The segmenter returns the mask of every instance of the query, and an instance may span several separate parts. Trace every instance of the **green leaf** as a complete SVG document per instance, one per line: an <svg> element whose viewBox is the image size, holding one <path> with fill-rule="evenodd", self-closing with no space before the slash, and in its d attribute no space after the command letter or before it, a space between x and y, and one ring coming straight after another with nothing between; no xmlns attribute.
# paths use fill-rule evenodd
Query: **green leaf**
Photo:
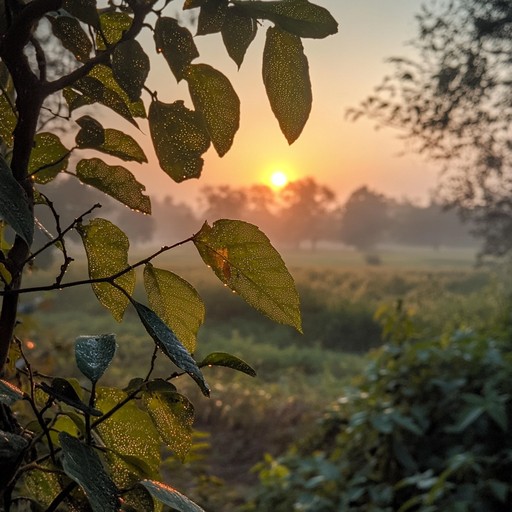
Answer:
<svg viewBox="0 0 512 512"><path fill-rule="evenodd" d="M178 82L183 78L183 71L195 58L199 57L199 53L194 42L192 34L187 28L179 26L178 21L172 18L166 17L159 17L155 25L154 38L157 52L162 53L175 77Z"/></svg>
<svg viewBox="0 0 512 512"><path fill-rule="evenodd" d="M203 359L204 360L197 365L201 368L207 366L218 366L227 367L239 371L248 375L252 377L256 377L256 371L244 361L228 353L219 352L215 352L210 354Z"/></svg>
<svg viewBox="0 0 512 512"><path fill-rule="evenodd" d="M206 0L201 6L198 18L197 35L205 35L220 32L223 25L228 4L228 0Z"/></svg>
<svg viewBox="0 0 512 512"><path fill-rule="evenodd" d="M201 371L192 357L178 339L174 333L152 310L140 303L133 301L133 304L143 325L156 344L173 363L192 377L196 382L205 396L209 396L210 391L205 381Z"/></svg>
<svg viewBox="0 0 512 512"><path fill-rule="evenodd" d="M77 123L81 128L74 139L78 148L95 148L102 145L105 141L105 131L102 125L96 120L90 116L86 115L76 120Z"/></svg>
<svg viewBox="0 0 512 512"><path fill-rule="evenodd" d="M5 404L9 406L13 404L17 400L23 399L24 395L23 391L12 384L4 380L0 380L0 403Z"/></svg>
<svg viewBox="0 0 512 512"><path fill-rule="evenodd" d="M111 46L119 42L125 32L130 28L133 21L132 17L125 12L106 12L101 14L99 18L100 22L101 30L97 35L96 39L96 43L99 50L105 50L107 46Z"/></svg>
<svg viewBox="0 0 512 512"><path fill-rule="evenodd" d="M144 284L150 306L154 311L173 331L181 342L190 353L195 352L197 336L197 332L204 321L205 311L204 304L196 290L186 281L172 272L154 267L151 263L147 263L144 270Z"/></svg>
<svg viewBox="0 0 512 512"><path fill-rule="evenodd" d="M59 436L60 442L62 449L62 463L64 471L67 475L81 486L85 493L94 512L115 512L119 510L119 506L118 491L114 483L104 469L100 459L94 448L83 443L77 439L66 433L62 432Z"/></svg>
<svg viewBox="0 0 512 512"><path fill-rule="evenodd" d="M63 0L63 8L81 21L98 29L100 25L98 14L96 8L96 0Z"/></svg>
<svg viewBox="0 0 512 512"><path fill-rule="evenodd" d="M54 35L62 42L63 47L70 51L79 62L84 62L88 60L92 49L92 42L83 30L78 19L68 16L59 16L55 17L49 17Z"/></svg>
<svg viewBox="0 0 512 512"><path fill-rule="evenodd" d="M233 0L234 5L243 8L251 17L268 19L283 29L290 33L300 37L311 38L324 38L338 32L338 24L327 9L311 3L306 0L289 0L269 1L253 0L249 1L245 0Z"/></svg>
<svg viewBox="0 0 512 512"><path fill-rule="evenodd" d="M203 119L202 115L186 108L181 100L170 104L166 104L159 101L153 101L150 106L148 118L153 145L161 167L172 179L178 183L188 179L200 177L203 165L202 154L207 151L210 144L210 138Z"/></svg>
<svg viewBox="0 0 512 512"><path fill-rule="evenodd" d="M112 69L114 78L127 94L131 101L136 101L140 99L142 87L144 86L150 67L150 61L139 42L132 39L123 42L114 49L112 56Z"/></svg>
<svg viewBox="0 0 512 512"><path fill-rule="evenodd" d="M302 131L311 111L312 95L308 62L303 50L303 46L299 37L288 33L278 28L268 28L263 57L263 79L272 110L279 123L281 130L290 144L296 140Z"/></svg>
<svg viewBox="0 0 512 512"><path fill-rule="evenodd" d="M0 217L30 246L32 243L34 231L34 219L25 192L15 179L8 165L1 154L0 156Z"/></svg>
<svg viewBox="0 0 512 512"><path fill-rule="evenodd" d="M75 389L67 379L56 377L52 380L51 387L43 381L38 385L44 392L54 399L66 404L76 409L93 416L101 416L101 412L98 410L93 408L82 402Z"/></svg>
<svg viewBox="0 0 512 512"><path fill-rule="evenodd" d="M5 467L8 461L15 465L20 458L28 446L28 440L21 436L16 434L0 430L0 459Z"/></svg>
<svg viewBox="0 0 512 512"><path fill-rule="evenodd" d="M36 182L42 184L48 183L52 180L62 171L67 169L70 151L63 145L59 137L52 133L44 132L35 135L34 144L30 157L28 171Z"/></svg>
<svg viewBox="0 0 512 512"><path fill-rule="evenodd" d="M169 392L149 392L143 394L143 399L144 405L155 425L162 439L166 444L180 459L183 462L191 447L192 443L192 427L194 419L194 407L186 397L175 392Z"/></svg>
<svg viewBox="0 0 512 512"><path fill-rule="evenodd" d="M257 30L257 24L255 19L246 16L240 15L239 11L236 7L232 6L226 10L224 23L221 30L222 38L228 54L238 66L240 68L247 50L249 46L256 36Z"/></svg>
<svg viewBox="0 0 512 512"><path fill-rule="evenodd" d="M51 504L57 495L61 492L63 487L61 483L62 475L57 474L57 468L47 462L44 462L39 465L46 470L53 471L55 472L44 471L37 469L27 472L24 479L24 483L32 499L36 500L38 504L47 507ZM66 483L69 482L66 477Z"/></svg>
<svg viewBox="0 0 512 512"><path fill-rule="evenodd" d="M17 114L13 111L12 104L4 93L0 91L0 137L8 146L12 145L13 139L13 132L17 122Z"/></svg>
<svg viewBox="0 0 512 512"><path fill-rule="evenodd" d="M114 275L128 268L128 258L129 240L123 231L106 219L97 218L90 221L88 225L77 226L77 230L82 238L88 259L89 275L90 279L99 279ZM128 297L108 282L92 284L93 290L101 304L108 309L117 321L121 321L129 302ZM135 273L133 269L115 279L115 283L126 291L128 295L132 295L135 287Z"/></svg>
<svg viewBox="0 0 512 512"><path fill-rule="evenodd" d="M229 80L220 72L206 64L190 65L185 74L186 79L189 85L190 94L196 111L200 112L204 117L209 135L218 154L222 157L230 148L240 123L240 101Z"/></svg>
<svg viewBox="0 0 512 512"><path fill-rule="evenodd" d="M206 222L202 228L194 237L194 242L204 262L212 268L220 280L241 296L249 304L275 321L293 326L301 333L301 319L299 307L299 299L294 282L278 252L274 248L267 237L254 225L242 221L222 219L215 222L211 228Z"/></svg>
<svg viewBox="0 0 512 512"><path fill-rule="evenodd" d="M173 488L160 482L148 480L141 481L141 483L150 493L155 499L179 512L205 512L204 510L185 496Z"/></svg>
<svg viewBox="0 0 512 512"><path fill-rule="evenodd" d="M114 334L94 335L96 336L87 335L79 336L75 342L75 356L78 368L86 377L94 383L98 381L109 366L114 356L116 349L116 340Z"/></svg>
<svg viewBox="0 0 512 512"><path fill-rule="evenodd" d="M467 429L470 426L484 413L485 409L480 406L475 407L470 407L465 409L459 416L458 420L454 425L446 427L444 430L449 433L460 433Z"/></svg>
<svg viewBox="0 0 512 512"><path fill-rule="evenodd" d="M81 181L98 189L124 204L134 210L149 214L151 213L151 205L149 196L142 194L146 187L138 182L130 171L121 166L109 166L98 158L80 160L76 167L76 175Z"/></svg>

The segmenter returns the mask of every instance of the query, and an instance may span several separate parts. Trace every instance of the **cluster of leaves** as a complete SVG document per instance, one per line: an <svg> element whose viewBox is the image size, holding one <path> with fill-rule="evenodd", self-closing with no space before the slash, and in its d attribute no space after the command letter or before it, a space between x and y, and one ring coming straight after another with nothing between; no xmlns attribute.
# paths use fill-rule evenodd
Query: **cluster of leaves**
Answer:
<svg viewBox="0 0 512 512"><path fill-rule="evenodd" d="M442 510L465 511L504 511L509 509L512 491L508 475L512 467L510 424L512 420L512 362L509 344L459 331L448 339L410 342L411 326L403 317L401 326L389 327L388 334L398 337L382 349L369 367L360 386L340 399L324 414L315 433L297 445L285 456L275 459L268 457L259 467L261 485L254 503L254 510L329 512L333 510L399 512L413 511L430 512Z"/></svg>
<svg viewBox="0 0 512 512"><path fill-rule="evenodd" d="M152 202L132 172L121 165L109 165L99 158L70 159L76 152L93 150L121 160L138 163L148 162L140 143L123 131L105 127L93 115L75 115L84 106L95 115L99 108L109 109L137 128L139 119L146 119L156 155L163 171L177 182L200 176L204 155L211 143L221 157L229 150L240 122L239 99L226 76L209 65L193 63L199 56L191 31L163 13L171 0L141 2L134 0L100 6L93 0L35 0L19 6L16 1L0 0L0 271L2 302L0 332L0 407L0 495L6 510L27 498L51 512L64 504L71 510L159 510L161 503L183 512L198 512L201 508L170 487L157 481L161 440L181 459L189 449L194 407L169 381L187 373L207 397L210 391L201 370L202 366L227 366L252 375L254 370L230 354L212 353L199 363L194 358L197 332L204 320L205 308L194 287L172 272L152 265L157 256L187 242L193 243L202 259L227 287L272 319L301 329L299 302L293 279L267 237L254 224L224 219L205 225L193 236L166 247L134 264L129 263L129 240L123 230L102 217L84 221L100 206L95 204L67 226L62 225L59 214L43 186L66 173L137 211L150 215ZM337 24L328 11L305 0L254 1L232 0L185 0L183 10L198 9L197 35L221 33L229 55L240 66L261 20L273 24L268 28L263 59L263 77L270 104L290 144L300 135L311 109L311 87L301 37L323 38L337 31ZM134 378L126 389L96 387L114 355L116 342L113 334L78 337L75 352L78 368L89 381L87 385L56 376L41 375L25 355L14 333L19 294L91 284L98 301L120 322L131 304L150 338L147 376ZM161 52L177 82L187 81L194 110L187 108L182 100L164 104L146 85L152 62L137 38L146 29L152 30L157 54ZM23 271L39 253L55 247L62 251L60 274L48 286L21 288ZM55 94L67 103L66 131L75 132L75 147L68 147L54 132L37 129L41 111ZM65 280L72 261L66 237L73 230L79 233L88 258L88 278L76 281ZM54 224L48 243L36 251L31 248L34 236L34 206L50 210ZM54 45L74 59L71 67L56 78L47 70ZM152 379L155 360L161 352L170 360L171 372L165 380ZM149 307L134 299L137 268L144 267L144 286ZM30 419L20 426L13 410ZM143 102L142 93L148 93L149 107Z"/></svg>

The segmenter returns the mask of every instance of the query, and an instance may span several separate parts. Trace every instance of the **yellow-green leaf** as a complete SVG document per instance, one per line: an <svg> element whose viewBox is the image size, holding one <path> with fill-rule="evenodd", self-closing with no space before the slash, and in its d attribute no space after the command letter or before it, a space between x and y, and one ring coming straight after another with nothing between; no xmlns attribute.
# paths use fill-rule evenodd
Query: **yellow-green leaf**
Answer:
<svg viewBox="0 0 512 512"><path fill-rule="evenodd" d="M191 448L192 442L192 427L194 419L194 408L190 401L184 396L175 392L150 392L144 393L143 398L144 405L155 425L162 439L169 448L183 461Z"/></svg>
<svg viewBox="0 0 512 512"><path fill-rule="evenodd" d="M106 219L97 218L90 221L89 225L81 225L77 227L85 248L88 260L89 275L91 279L105 278L114 275L128 267L128 258L129 240L123 231ZM121 321L129 301L125 294L107 282L91 284L93 289L100 303L110 311L112 315L117 321ZM115 279L115 283L125 290L131 296L135 287L135 273L133 269Z"/></svg>
<svg viewBox="0 0 512 512"><path fill-rule="evenodd" d="M45 132L35 135L34 144L30 157L29 166L28 170L35 182L43 184L47 183L54 179L61 171L67 169L70 151L63 145L59 137L52 133Z"/></svg>
<svg viewBox="0 0 512 512"><path fill-rule="evenodd" d="M247 14L257 18L262 18L270 20L285 30L300 37L313 38L324 38L337 32L338 28L338 24L327 9L311 3L307 0L280 0L269 1L253 0L249 1L245 0L233 0L235 5L245 10Z"/></svg>
<svg viewBox="0 0 512 512"><path fill-rule="evenodd" d="M136 101L140 99L141 91L149 72L150 66L149 58L138 41L130 39L116 46L112 56L112 65L113 75L118 83L127 94L131 101Z"/></svg>
<svg viewBox="0 0 512 512"><path fill-rule="evenodd" d="M148 214L151 214L151 205L149 196L142 194L146 187L137 181L132 173L122 166L109 166L100 159L94 158L92 159L84 159L79 162L76 167L76 175L81 181L98 189L124 204L132 209Z"/></svg>
<svg viewBox="0 0 512 512"><path fill-rule="evenodd" d="M101 14L99 18L100 20L101 32L98 32L96 39L96 43L99 50L106 50L106 45L110 46L118 42L126 31L130 28L133 20L129 14L125 12L106 12Z"/></svg>
<svg viewBox="0 0 512 512"><path fill-rule="evenodd" d="M90 116L86 115L76 120L77 123L81 128L74 139L78 148L95 148L102 145L105 140L105 135L103 126L96 120Z"/></svg>
<svg viewBox="0 0 512 512"><path fill-rule="evenodd" d="M63 46L73 54L78 61L83 62L89 59L92 48L92 42L83 30L78 19L68 16L59 16L55 17L49 17L54 35L61 41Z"/></svg>
<svg viewBox="0 0 512 512"><path fill-rule="evenodd" d="M199 57L199 53L194 42L192 35L188 29L179 25L177 20L167 17L160 17L155 24L154 37L157 52L162 53L177 81L180 81L183 77L183 71L195 58Z"/></svg>
<svg viewBox="0 0 512 512"><path fill-rule="evenodd" d="M153 145L161 167L174 181L179 182L192 178L198 178L201 174L203 163L201 156L208 148L210 144L210 138L203 119L202 115L185 107L182 101L177 101L171 104L166 104L159 101L153 101L150 106L148 118Z"/></svg>
<svg viewBox="0 0 512 512"><path fill-rule="evenodd" d="M219 32L223 25L228 4L228 0L206 0L201 6L197 26L197 35L204 35Z"/></svg>
<svg viewBox="0 0 512 512"><path fill-rule="evenodd" d="M240 117L240 101L230 82L221 72L206 64L190 65L185 74L194 106L197 111L203 114L211 140L219 156L223 156L231 147L235 135L239 127Z"/></svg>
<svg viewBox="0 0 512 512"><path fill-rule="evenodd" d="M210 227L206 222L202 228L194 237L194 243L204 262L211 267L220 280L241 296L249 304L275 321L290 325L301 331L301 318L299 306L299 299L294 282L278 252L274 249L266 235L259 230L257 226L241 221L222 219L217 221Z"/></svg>
<svg viewBox="0 0 512 512"><path fill-rule="evenodd" d="M237 65L239 69L249 46L256 36L257 30L257 23L253 18L241 15L236 7L231 6L226 11L224 23L221 30L222 38L227 51L229 55Z"/></svg>
<svg viewBox="0 0 512 512"><path fill-rule="evenodd" d="M11 145L13 141L13 132L16 125L17 119L16 113L13 111L12 104L4 93L0 91L0 137L7 145Z"/></svg>
<svg viewBox="0 0 512 512"><path fill-rule="evenodd" d="M296 140L302 131L311 111L312 95L308 62L303 50L302 42L299 37L278 28L270 28L267 32L263 58L263 79L272 110L279 123L281 130L290 144Z"/></svg>
<svg viewBox="0 0 512 512"><path fill-rule="evenodd" d="M197 333L204 320L205 312L204 304L196 290L186 281L172 272L154 267L150 262L144 268L144 283L150 306L155 312L174 332L180 341L190 353L195 353Z"/></svg>

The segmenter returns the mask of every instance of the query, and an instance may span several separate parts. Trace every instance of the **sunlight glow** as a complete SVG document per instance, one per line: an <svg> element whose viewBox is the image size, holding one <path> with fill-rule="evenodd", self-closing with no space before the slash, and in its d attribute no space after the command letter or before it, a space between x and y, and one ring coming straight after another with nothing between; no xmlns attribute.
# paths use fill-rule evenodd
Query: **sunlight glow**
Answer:
<svg viewBox="0 0 512 512"><path fill-rule="evenodd" d="M272 173L272 174L270 178L271 183L274 188L281 188L285 186L288 182L289 180L286 174L281 170L277 170Z"/></svg>

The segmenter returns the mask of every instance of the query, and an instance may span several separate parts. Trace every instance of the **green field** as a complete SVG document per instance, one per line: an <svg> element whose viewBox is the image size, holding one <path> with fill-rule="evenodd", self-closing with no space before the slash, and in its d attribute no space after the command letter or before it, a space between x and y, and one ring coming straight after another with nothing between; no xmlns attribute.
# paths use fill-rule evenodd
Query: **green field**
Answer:
<svg viewBox="0 0 512 512"><path fill-rule="evenodd" d="M350 251L329 250L284 253L283 257L296 280L301 298L304 334L300 335L290 328L273 323L247 307L239 297L229 292L187 247L154 260L156 266L170 269L192 282L206 303L206 321L200 332L197 359L213 351L229 352L247 361L259 373L256 379L224 369L205 370L206 377L213 389L211 400L201 397L187 379L179 379L177 386L191 396L196 409L196 428L208 434L209 443L198 445L197 456L183 467L170 458L166 468L177 487L213 510L219 510L216 500L229 496L230 508L224 503L223 511L236 510L246 490L256 480L250 469L265 453L280 454L289 442L306 432L327 405L343 393L344 387L360 375L367 362L368 351L382 344L382 325L374 316L378 310L383 318L400 304L412 319L417 337L438 336L455 329L492 329L502 324L508 302L509 280L504 266L475 268L475 253L467 250L424 250L392 248L382 252L380 266L367 266L360 254ZM22 317L18 335L35 342L34 355L44 361L45 372L67 371L75 337L81 334L116 333L119 346L115 361L105 384L126 385L131 377L145 375L152 354L152 342L132 311L128 310L123 323L117 324L95 299L88 286L38 294L43 300L36 313ZM49 280L49 271L36 271L24 282L27 287ZM65 280L82 278L86 267L78 263ZM163 377L172 373L168 362L157 360L157 370ZM34 297L24 297L24 303L30 302Z"/></svg>

